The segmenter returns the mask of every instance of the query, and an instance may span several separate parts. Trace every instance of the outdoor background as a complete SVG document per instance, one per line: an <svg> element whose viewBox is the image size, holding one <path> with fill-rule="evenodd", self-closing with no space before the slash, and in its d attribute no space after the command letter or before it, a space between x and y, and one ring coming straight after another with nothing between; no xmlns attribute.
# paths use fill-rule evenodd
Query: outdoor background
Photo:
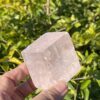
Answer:
<svg viewBox="0 0 100 100"><path fill-rule="evenodd" d="M72 79L68 84L69 90L68 94L65 96L65 100L100 100L100 0L0 0L0 73L1 75L5 72L10 70L14 68L23 61L21 54L21 51L41 35L45 33L45 32L54 31L65 31L69 32L72 38L76 51L81 63L82 67L82 68L79 74ZM36 92L29 96L26 100L31 100L31 96L38 94L39 91L36 91Z"/></svg>

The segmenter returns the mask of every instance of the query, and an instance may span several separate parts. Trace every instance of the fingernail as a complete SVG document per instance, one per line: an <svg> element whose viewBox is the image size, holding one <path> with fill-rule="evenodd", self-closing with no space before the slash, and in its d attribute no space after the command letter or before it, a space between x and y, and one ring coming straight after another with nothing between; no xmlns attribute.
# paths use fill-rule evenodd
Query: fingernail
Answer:
<svg viewBox="0 0 100 100"><path fill-rule="evenodd" d="M67 85L66 87L66 82L62 81L61 80L58 84L57 83L55 87L56 89L62 96L65 95L68 90Z"/></svg>

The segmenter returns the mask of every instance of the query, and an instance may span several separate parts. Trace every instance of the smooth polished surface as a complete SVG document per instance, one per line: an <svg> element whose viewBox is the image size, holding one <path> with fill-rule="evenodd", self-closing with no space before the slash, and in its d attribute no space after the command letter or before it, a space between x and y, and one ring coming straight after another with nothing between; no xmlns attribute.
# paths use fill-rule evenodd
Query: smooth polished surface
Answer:
<svg viewBox="0 0 100 100"><path fill-rule="evenodd" d="M80 66L79 60L77 56L72 42L70 36L67 32L48 32L43 35L35 41L24 50L22 51L22 55L29 71L31 77L34 83L37 88L47 89L52 86L52 85L57 83L57 82L61 80L65 80L67 82L79 71L81 67Z"/></svg>

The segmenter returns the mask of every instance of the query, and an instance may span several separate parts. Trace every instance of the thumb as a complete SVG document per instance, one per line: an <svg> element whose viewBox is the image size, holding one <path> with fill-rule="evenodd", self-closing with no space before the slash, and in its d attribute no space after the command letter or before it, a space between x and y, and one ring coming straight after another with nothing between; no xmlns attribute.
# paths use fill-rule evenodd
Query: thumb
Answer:
<svg viewBox="0 0 100 100"><path fill-rule="evenodd" d="M47 90L44 91L34 98L33 100L63 100L63 98L68 90L65 82L62 81L60 82L51 88Z"/></svg>

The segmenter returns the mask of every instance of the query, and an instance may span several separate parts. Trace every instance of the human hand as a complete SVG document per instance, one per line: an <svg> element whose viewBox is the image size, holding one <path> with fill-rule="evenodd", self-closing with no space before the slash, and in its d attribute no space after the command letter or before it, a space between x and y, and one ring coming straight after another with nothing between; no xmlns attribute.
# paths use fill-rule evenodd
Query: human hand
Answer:
<svg viewBox="0 0 100 100"><path fill-rule="evenodd" d="M21 81L26 77L29 75L28 71L24 63L20 65L16 68L10 71L5 73L5 74L0 77L0 100L24 100L27 95L28 95L36 89L36 88L32 82L31 79L30 79L25 82L20 84L20 80ZM66 83L64 82L59 82L58 84L54 86L49 89L42 92L34 98L32 99L35 100L63 100L63 98L65 94L67 91Z"/></svg>

